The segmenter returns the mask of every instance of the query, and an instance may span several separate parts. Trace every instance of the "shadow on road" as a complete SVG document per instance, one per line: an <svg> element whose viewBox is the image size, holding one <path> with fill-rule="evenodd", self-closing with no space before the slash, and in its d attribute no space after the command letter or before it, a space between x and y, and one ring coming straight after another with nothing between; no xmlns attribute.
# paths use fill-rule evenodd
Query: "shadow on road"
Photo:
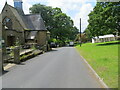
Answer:
<svg viewBox="0 0 120 90"><path fill-rule="evenodd" d="M5 70L3 72L2 70L2 75L3 75L9 72L10 71Z"/></svg>

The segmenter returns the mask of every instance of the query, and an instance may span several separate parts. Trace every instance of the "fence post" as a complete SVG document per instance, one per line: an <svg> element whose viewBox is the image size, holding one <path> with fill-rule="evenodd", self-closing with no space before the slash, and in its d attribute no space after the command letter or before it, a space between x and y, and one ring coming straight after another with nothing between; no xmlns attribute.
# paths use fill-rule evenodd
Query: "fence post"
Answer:
<svg viewBox="0 0 120 90"><path fill-rule="evenodd" d="M47 45L44 45L44 50L46 53L47 49Z"/></svg>
<svg viewBox="0 0 120 90"><path fill-rule="evenodd" d="M14 49L14 63L19 64L20 64L20 47L16 46Z"/></svg>

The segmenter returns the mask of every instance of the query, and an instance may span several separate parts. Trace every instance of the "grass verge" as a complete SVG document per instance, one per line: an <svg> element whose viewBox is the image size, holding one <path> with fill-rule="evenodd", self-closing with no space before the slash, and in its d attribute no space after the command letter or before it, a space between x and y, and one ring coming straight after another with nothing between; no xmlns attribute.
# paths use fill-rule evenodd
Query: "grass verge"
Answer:
<svg viewBox="0 0 120 90"><path fill-rule="evenodd" d="M95 44L90 43L82 44L82 47L79 46L81 45L77 45L76 48L80 53L88 62L92 67L98 74L108 86L108 87L113 88L118 88L118 46L120 43L117 41L111 41L113 42L97 43L93 43Z"/></svg>

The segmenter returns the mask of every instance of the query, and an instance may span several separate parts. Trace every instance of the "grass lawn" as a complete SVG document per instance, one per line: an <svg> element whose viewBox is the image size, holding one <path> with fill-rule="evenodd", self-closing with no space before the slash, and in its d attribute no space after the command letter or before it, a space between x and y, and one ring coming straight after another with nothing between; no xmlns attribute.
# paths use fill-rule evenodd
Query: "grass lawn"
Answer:
<svg viewBox="0 0 120 90"><path fill-rule="evenodd" d="M90 43L82 44L82 47L79 46L81 45L77 45L76 48L80 53L88 62L98 74L108 86L108 87L113 88L118 88L118 44L119 46L118 41L111 41L113 42L97 43L93 43L95 44Z"/></svg>

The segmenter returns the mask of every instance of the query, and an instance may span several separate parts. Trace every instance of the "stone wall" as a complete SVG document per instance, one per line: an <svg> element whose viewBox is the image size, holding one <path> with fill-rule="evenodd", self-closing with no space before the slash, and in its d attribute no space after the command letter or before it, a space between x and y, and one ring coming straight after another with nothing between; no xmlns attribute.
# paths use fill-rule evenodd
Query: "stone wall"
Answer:
<svg viewBox="0 0 120 90"><path fill-rule="evenodd" d="M47 31L39 31L37 35L37 43L41 46L46 45L47 39Z"/></svg>

